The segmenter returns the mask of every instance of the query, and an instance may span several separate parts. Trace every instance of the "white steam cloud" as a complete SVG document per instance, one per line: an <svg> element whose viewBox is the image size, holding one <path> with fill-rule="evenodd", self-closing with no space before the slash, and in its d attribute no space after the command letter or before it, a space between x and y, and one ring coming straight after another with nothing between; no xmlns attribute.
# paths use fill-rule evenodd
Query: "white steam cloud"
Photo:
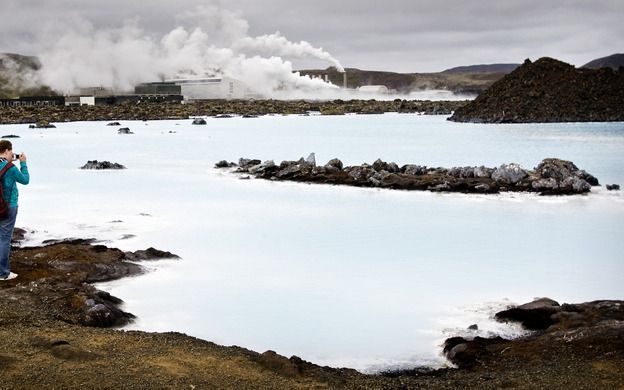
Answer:
<svg viewBox="0 0 624 390"><path fill-rule="evenodd" d="M332 84L294 72L291 62L282 58L314 58L325 61L344 72L342 64L327 52L304 41L294 43L278 33L253 37L248 36L248 23L235 13L212 6L205 6L175 17L180 26L161 37L151 36L141 29L136 22L127 22L120 28L96 31L90 23L82 19L70 26L64 24L62 33L47 45L47 49L40 56L42 67L38 74L38 81L64 93L72 93L83 87L100 86L120 92L133 90L136 84L173 78L228 76L240 80L254 93L267 97L297 91L304 92L338 89Z"/></svg>

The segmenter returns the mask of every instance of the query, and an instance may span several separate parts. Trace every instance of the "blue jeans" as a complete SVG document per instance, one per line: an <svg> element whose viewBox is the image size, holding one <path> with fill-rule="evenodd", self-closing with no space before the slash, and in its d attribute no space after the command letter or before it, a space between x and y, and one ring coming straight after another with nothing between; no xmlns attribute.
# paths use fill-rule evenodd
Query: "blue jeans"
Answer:
<svg viewBox="0 0 624 390"><path fill-rule="evenodd" d="M9 259L11 248L11 242L17 214L18 210L18 207L9 207L6 217L0 218L0 278L4 278L8 276L10 272L10 259Z"/></svg>

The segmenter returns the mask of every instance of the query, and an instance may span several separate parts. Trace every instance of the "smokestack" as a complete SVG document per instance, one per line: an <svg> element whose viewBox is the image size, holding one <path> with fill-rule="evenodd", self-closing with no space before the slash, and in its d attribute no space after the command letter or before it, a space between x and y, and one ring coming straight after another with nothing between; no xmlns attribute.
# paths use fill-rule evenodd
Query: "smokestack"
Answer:
<svg viewBox="0 0 624 390"><path fill-rule="evenodd" d="M346 89L347 89L347 76L346 69L343 74L343 88Z"/></svg>

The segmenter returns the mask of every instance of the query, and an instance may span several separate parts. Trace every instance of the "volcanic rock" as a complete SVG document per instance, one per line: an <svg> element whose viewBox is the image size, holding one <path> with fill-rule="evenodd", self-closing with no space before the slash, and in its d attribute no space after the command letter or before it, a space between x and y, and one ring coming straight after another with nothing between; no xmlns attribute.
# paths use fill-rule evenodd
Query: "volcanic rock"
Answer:
<svg viewBox="0 0 624 390"><path fill-rule="evenodd" d="M591 185L585 178L597 184L597 179L588 173L577 168L572 162L558 159L544 159L535 171L524 170L517 163L504 164L497 168L478 167L428 168L424 166L408 164L400 168L394 163L387 163L378 158L372 165L364 164L357 166L344 167L339 159L333 159L323 166L315 166L315 160L312 155L307 160L302 158L295 161L283 161L277 166L270 160L260 164L260 160L240 158L237 173L249 173L258 178L274 180L287 180L307 182L411 190L427 190L437 192L496 193L500 191L537 192L544 195L579 194L587 192L591 189ZM231 165L225 161L221 161L215 166L225 168Z"/></svg>
<svg viewBox="0 0 624 390"><path fill-rule="evenodd" d="M92 169L97 170L109 170L109 169L113 170L126 169L126 167L120 164L107 161L90 160L84 165L79 169L88 170Z"/></svg>
<svg viewBox="0 0 624 390"><path fill-rule="evenodd" d="M541 298L535 300L532 302L515 307L496 313L495 318L501 321L511 321L520 322L525 328L533 330L545 329L556 322L550 317L561 310L560 304L550 298Z"/></svg>
<svg viewBox="0 0 624 390"><path fill-rule="evenodd" d="M614 70L610 68L593 69L577 69L573 66L560 61L545 57L533 62L527 60L518 68L495 83L471 102L457 109L449 120L460 122L499 123L566 122L607 121L624 121L624 68Z"/></svg>
<svg viewBox="0 0 624 390"><path fill-rule="evenodd" d="M514 163L508 164L503 164L492 173L491 178L496 181L501 183L510 184L515 184L527 176L527 172L523 169L518 164Z"/></svg>

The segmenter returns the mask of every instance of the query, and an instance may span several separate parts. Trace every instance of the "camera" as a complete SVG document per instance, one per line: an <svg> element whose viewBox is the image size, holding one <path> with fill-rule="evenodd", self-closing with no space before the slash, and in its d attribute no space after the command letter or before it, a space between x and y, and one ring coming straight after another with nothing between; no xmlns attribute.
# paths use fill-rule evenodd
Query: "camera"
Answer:
<svg viewBox="0 0 624 390"><path fill-rule="evenodd" d="M13 160L17 160L22 156L19 154L14 154L13 159Z"/></svg>

